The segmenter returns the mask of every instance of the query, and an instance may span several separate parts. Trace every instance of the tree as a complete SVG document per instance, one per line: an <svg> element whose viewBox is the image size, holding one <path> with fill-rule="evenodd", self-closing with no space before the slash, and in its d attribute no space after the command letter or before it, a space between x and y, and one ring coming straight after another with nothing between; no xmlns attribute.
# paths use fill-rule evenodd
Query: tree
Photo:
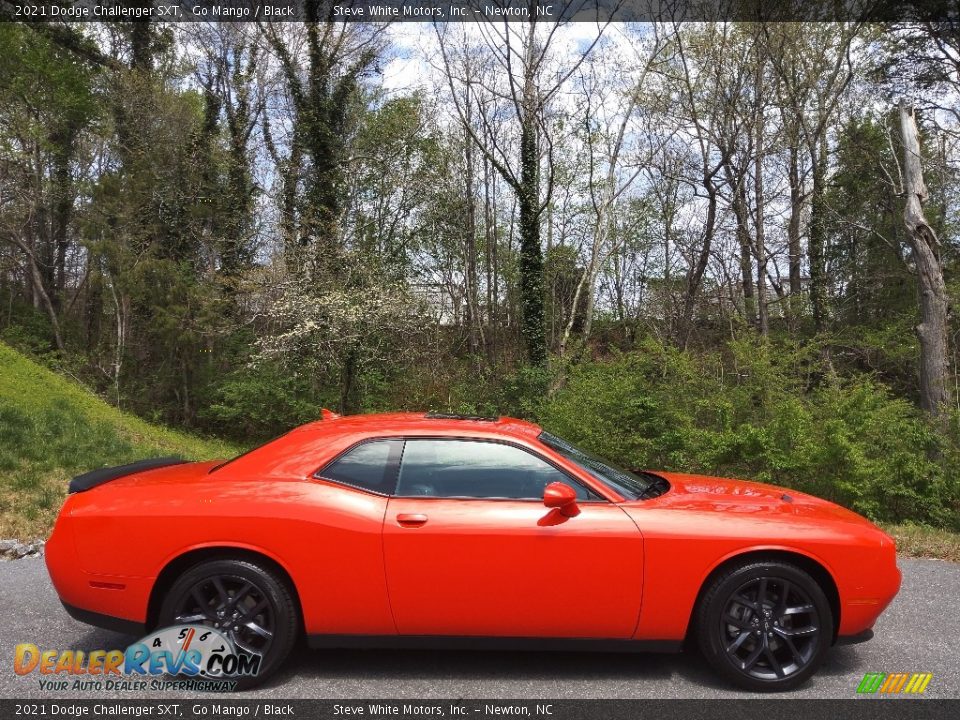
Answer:
<svg viewBox="0 0 960 720"><path fill-rule="evenodd" d="M208 159L206 171L207 196L205 204L209 211L218 263L219 279L227 294L235 291L238 280L251 266L255 250L255 206L259 191L254 175L255 153L251 147L254 134L265 109L263 66L264 55L255 33L240 24L226 23L209 27L201 26L195 38L204 55L196 70L198 84L203 89L207 118L202 139L207 152L218 153ZM220 153L220 133L225 134L225 146Z"/></svg>
<svg viewBox="0 0 960 720"><path fill-rule="evenodd" d="M731 104L722 102L726 93L723 59L731 43L731 28L725 23L686 31L675 28L676 56L673 81L678 88L682 122L692 125L693 153L697 161L695 174L687 180L706 202L702 230L686 251L687 268L684 285L681 317L677 331L679 347L686 349L691 339L695 308L713 248L717 227L722 179L721 172L729 159L730 147L717 144L718 128L726 122L723 113L731 111Z"/></svg>
<svg viewBox="0 0 960 720"><path fill-rule="evenodd" d="M787 128L791 141L802 141L811 178L808 238L808 256L810 279L810 300L815 331L825 331L829 317L826 234L829 212L826 202L829 154L828 131L838 106L854 76L853 52L856 41L864 31L858 23L763 23L762 27L767 45L766 55L777 75L779 102L789 116ZM798 231L802 204L806 202L807 194L802 188L805 182L800 169L801 160L796 152L790 151L791 210L789 274L790 282L790 307L794 315L797 308L796 299L801 290L801 256Z"/></svg>
<svg viewBox="0 0 960 720"><path fill-rule="evenodd" d="M839 333L850 343L869 338L871 333L896 326L902 317L915 315L917 310L915 277L910 272L907 243L903 230L903 202L898 160L896 156L892 134L900 118L889 115L884 119L867 116L850 118L838 132L831 186L827 199L831 220L828 227L831 250L828 261L834 283L838 289L835 301L835 316ZM886 372L891 369L888 363L871 361L866 366ZM900 347L890 347L891 354L899 353Z"/></svg>
<svg viewBox="0 0 960 720"><path fill-rule="evenodd" d="M488 102L467 103L457 85L466 85L468 99L474 85L463 69L470 67L467 40L462 36L459 50L454 47L450 26L435 24L443 69L448 82L454 107L461 124L482 153L514 192L518 204L519 264L519 291L522 314L521 332L530 366L544 366L547 360L546 330L544 321L543 254L541 239L541 220L552 199L554 185L553 140L550 130L549 109L557 94L592 51L607 26L602 27L584 51L577 53L571 61L558 65L551 51L560 23L544 27L533 13L525 22L481 23L483 46L491 63L497 67L500 84L486 88ZM511 121L508 127L495 119L508 113ZM468 117L468 108L477 107L477 118Z"/></svg>
<svg viewBox="0 0 960 720"><path fill-rule="evenodd" d="M304 39L287 23L269 23L262 26L263 34L279 64L293 112L287 160L282 161L269 126L265 129L268 143L284 176L287 223L288 261L292 269L303 269L301 254L304 248L310 248L306 269L314 271L318 278L337 274L341 260L341 216L344 206L344 174L349 157L350 140L356 125L355 111L362 77L369 72L380 51L381 26L334 21L334 2L323 1L306 3L306 21L303 26ZM302 183L303 195L298 195Z"/></svg>
<svg viewBox="0 0 960 720"><path fill-rule="evenodd" d="M929 196L923 177L920 141L913 108L901 102L898 109L903 146L903 176L905 200L904 220L918 278L921 321L916 329L920 345L920 384L922 408L935 419L943 420L949 400L949 387L947 383L948 361L948 322L949 304L939 254L939 239L925 216L923 207Z"/></svg>
<svg viewBox="0 0 960 720"><path fill-rule="evenodd" d="M581 73L584 99L583 130L579 139L585 147L587 171L587 191L591 216L588 257L573 294L569 316L558 347L559 356L564 357L578 313L580 301L584 298L582 338L586 342L592 331L596 297L596 279L604 265L626 239L628 223L617 221L630 215L625 209L625 198L649 161L655 149L643 146L649 139L642 126L637 127L639 105L649 99L643 95L647 77L663 52L667 41L654 29L648 38L635 37L638 69L626 78L625 87L606 88L612 68L602 63L587 63L584 67L589 73ZM630 140L638 134L641 140Z"/></svg>
<svg viewBox="0 0 960 720"><path fill-rule="evenodd" d="M53 344L63 353L66 349L61 324L61 315L67 303L67 252L72 240L75 198L79 191L72 170L80 154L82 135L98 114L94 90L97 68L84 61L75 61L72 53L42 34L11 23L3 23L0 29L0 54L9 59L0 82L0 122L4 127L4 141L0 149L0 239L16 248L24 264L29 301L48 317Z"/></svg>

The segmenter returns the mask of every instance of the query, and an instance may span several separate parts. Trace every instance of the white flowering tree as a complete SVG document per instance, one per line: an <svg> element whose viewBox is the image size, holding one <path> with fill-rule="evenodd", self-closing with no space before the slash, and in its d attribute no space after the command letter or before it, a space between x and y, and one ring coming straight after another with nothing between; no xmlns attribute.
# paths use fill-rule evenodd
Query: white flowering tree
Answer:
<svg viewBox="0 0 960 720"><path fill-rule="evenodd" d="M431 322L423 299L416 297L405 283L373 283L353 284L316 290L306 278L282 284L277 298L267 306L268 319L277 330L261 336L253 362L271 359L296 371L322 371L326 374L340 373L340 412L358 411L358 376L365 363L385 359L389 352L394 358L423 334Z"/></svg>

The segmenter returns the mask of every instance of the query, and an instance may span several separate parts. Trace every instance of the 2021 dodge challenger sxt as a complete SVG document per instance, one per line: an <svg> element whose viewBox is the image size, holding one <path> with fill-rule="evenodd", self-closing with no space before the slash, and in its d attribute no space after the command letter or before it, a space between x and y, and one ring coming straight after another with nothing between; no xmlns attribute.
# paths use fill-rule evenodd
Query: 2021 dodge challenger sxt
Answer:
<svg viewBox="0 0 960 720"><path fill-rule="evenodd" d="M671 473L629 472L588 454L531 423L509 418L475 418L431 413L339 416L324 410L324 417L230 461L189 463L168 459L94 471L74 479L45 552L55 588L69 613L82 621L132 633L189 622L219 628L244 652L260 654L260 681L278 669L302 633L314 647L445 646L672 651L694 640L712 666L731 682L754 691L797 687L815 671L834 642L863 640L901 585L893 540L865 519L834 504L795 491L757 483Z"/></svg>

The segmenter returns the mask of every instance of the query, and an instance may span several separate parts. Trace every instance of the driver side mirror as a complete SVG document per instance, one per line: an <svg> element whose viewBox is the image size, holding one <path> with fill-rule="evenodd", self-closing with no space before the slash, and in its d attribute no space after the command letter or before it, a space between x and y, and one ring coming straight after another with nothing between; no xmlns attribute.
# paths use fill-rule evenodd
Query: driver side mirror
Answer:
<svg viewBox="0 0 960 720"><path fill-rule="evenodd" d="M554 482L547 485L544 490L543 502L546 507L556 509L563 515L567 517L574 517L580 513L579 508L576 503L577 497L576 493L573 488L561 482Z"/></svg>

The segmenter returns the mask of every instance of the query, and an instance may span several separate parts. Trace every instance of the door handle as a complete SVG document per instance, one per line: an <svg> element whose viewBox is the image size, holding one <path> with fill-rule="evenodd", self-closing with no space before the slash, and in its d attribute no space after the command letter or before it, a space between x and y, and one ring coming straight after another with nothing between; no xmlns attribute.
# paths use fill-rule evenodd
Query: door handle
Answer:
<svg viewBox="0 0 960 720"><path fill-rule="evenodd" d="M402 526L407 527L418 527L423 525L427 522L428 518L425 514L413 513L401 513L396 516L397 523Z"/></svg>

